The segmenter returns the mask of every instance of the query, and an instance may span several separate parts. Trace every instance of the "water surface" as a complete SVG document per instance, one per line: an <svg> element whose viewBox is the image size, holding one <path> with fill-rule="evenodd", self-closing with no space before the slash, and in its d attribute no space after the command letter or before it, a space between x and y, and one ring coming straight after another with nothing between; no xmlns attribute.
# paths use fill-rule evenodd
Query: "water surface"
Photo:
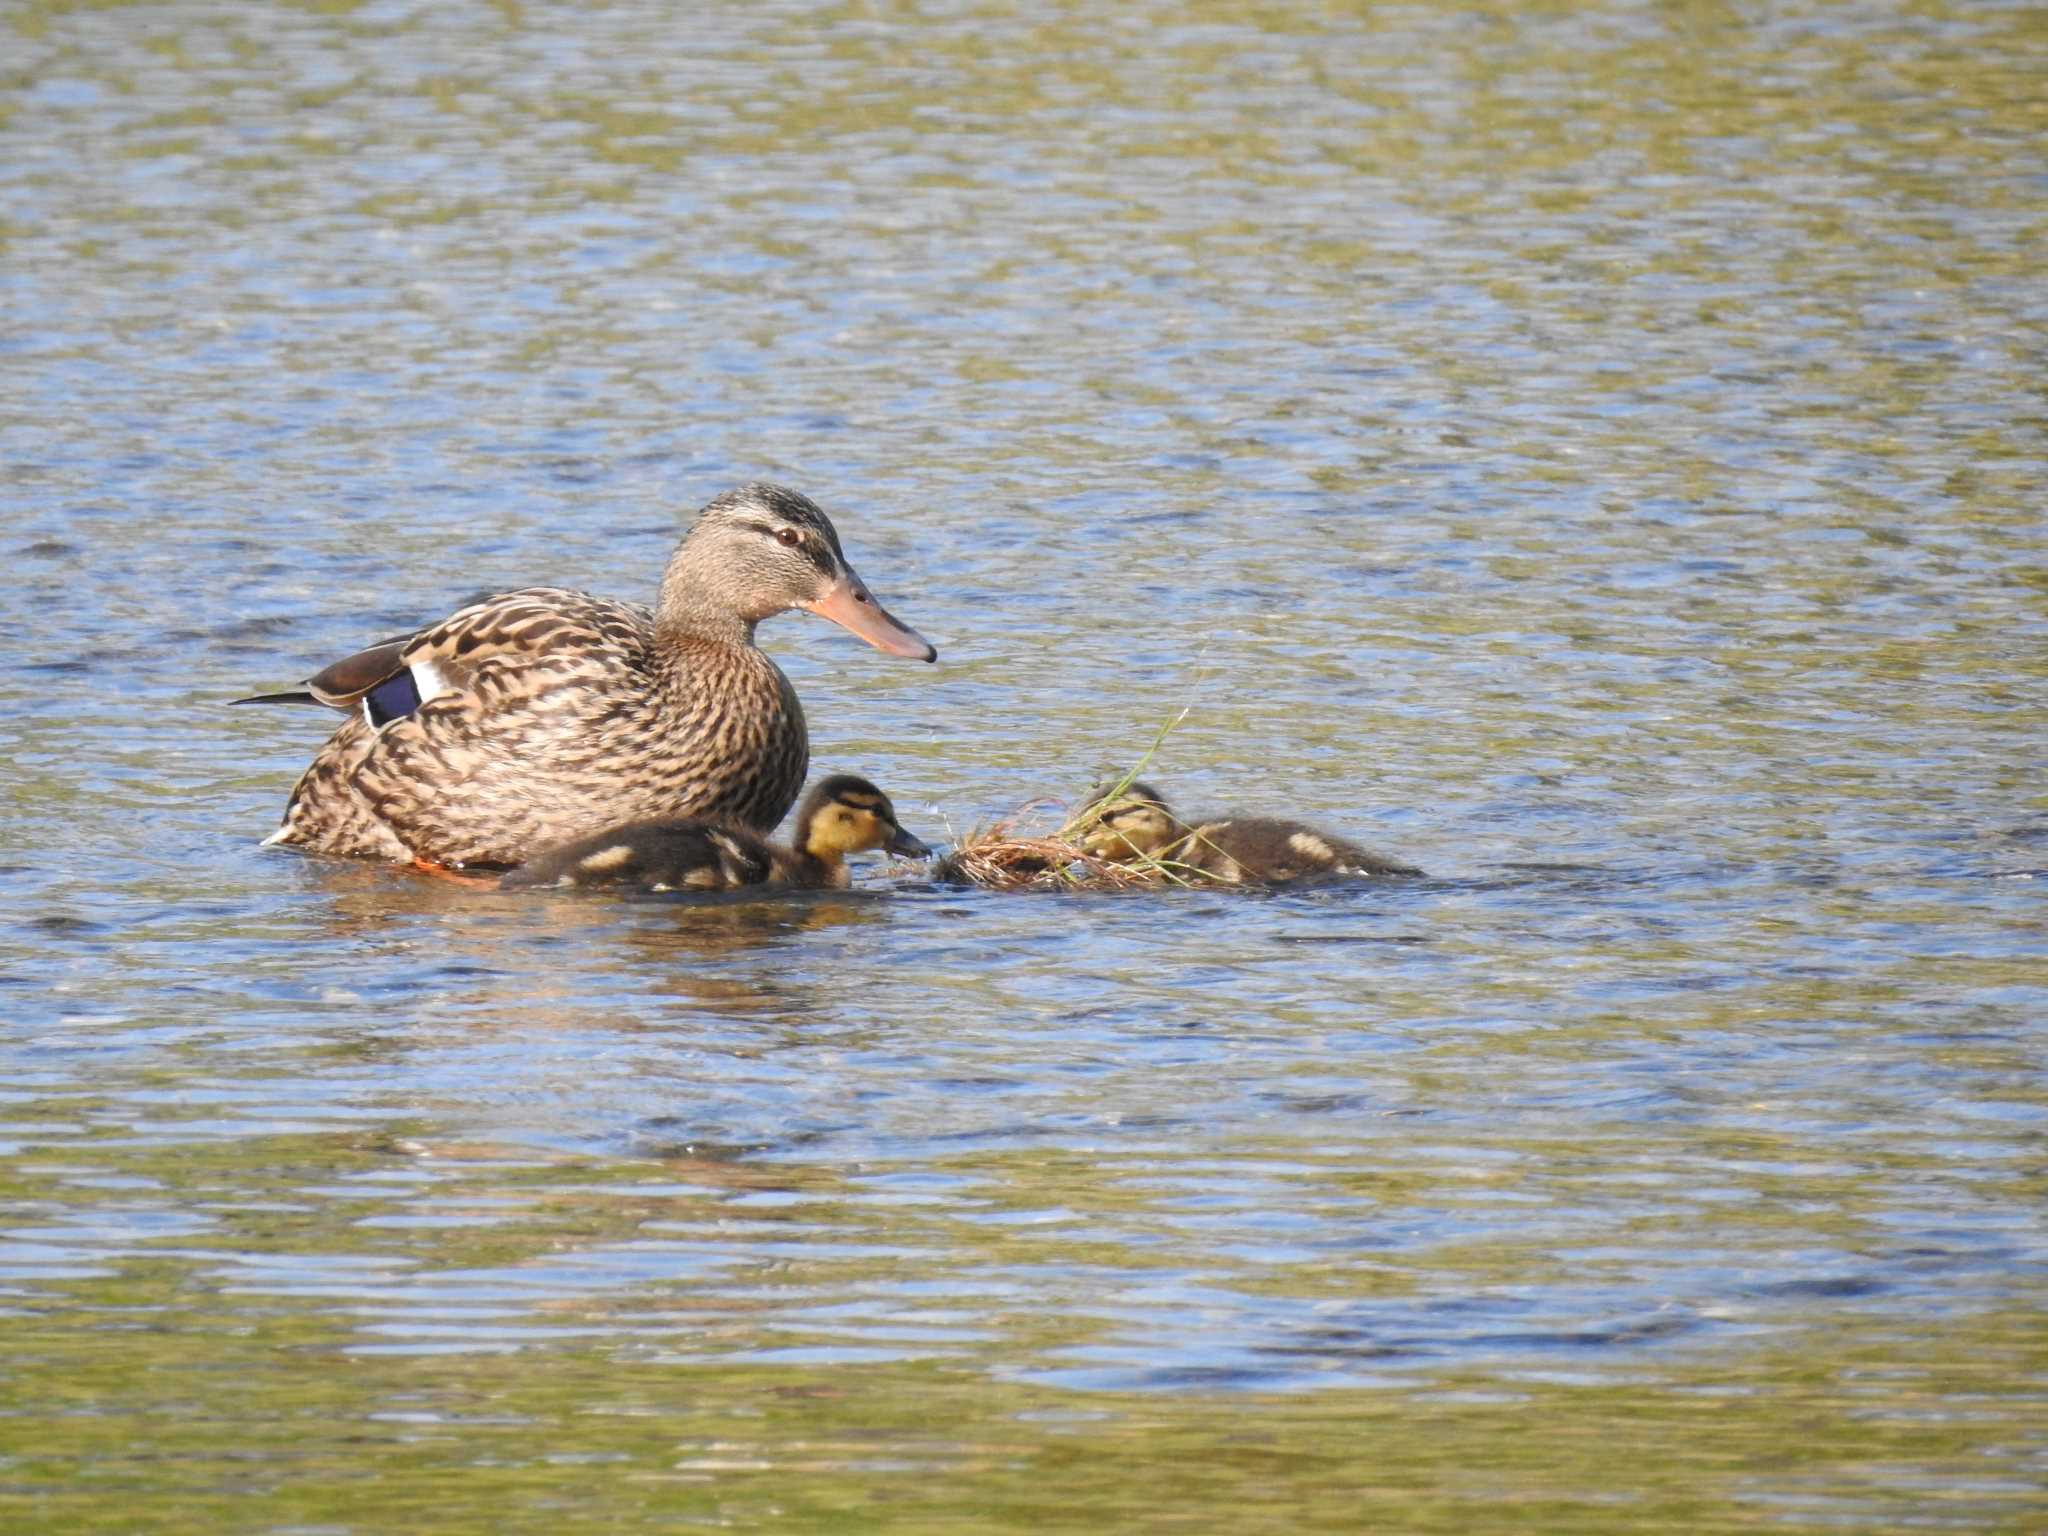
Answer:
<svg viewBox="0 0 2048 1536"><path fill-rule="evenodd" d="M1597 6L817 6L24 5L0 21L0 503L15 660L0 676L0 1142L6 1145L0 1511L24 1529L329 1532L685 1529L2037 1529L2044 1467L2044 713L2048 650L2039 12L1990 4ZM795 617L761 632L805 696L818 767L868 773L929 842L1128 764L1185 710L1147 771L1190 808L1296 814L1424 865L1423 883L1268 894L1006 897L865 873L855 894L706 904L499 896L258 848L325 720L224 707L488 589L548 581L643 598L695 506L757 475L818 496L877 592L942 651L927 670Z"/></svg>

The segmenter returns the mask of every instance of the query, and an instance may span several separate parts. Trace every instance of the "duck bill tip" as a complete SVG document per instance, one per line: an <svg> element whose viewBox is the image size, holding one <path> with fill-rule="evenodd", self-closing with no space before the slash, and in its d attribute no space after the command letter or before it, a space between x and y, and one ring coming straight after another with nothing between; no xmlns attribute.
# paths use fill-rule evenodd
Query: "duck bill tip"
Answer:
<svg viewBox="0 0 2048 1536"><path fill-rule="evenodd" d="M899 828L897 832L885 846L888 853L896 857L906 859L929 859L933 851L917 837Z"/></svg>
<svg viewBox="0 0 2048 1536"><path fill-rule="evenodd" d="M883 653L931 662L936 661L937 650L917 632L893 618L869 593L859 579L850 575L834 581L817 599L800 605L805 610L836 623Z"/></svg>

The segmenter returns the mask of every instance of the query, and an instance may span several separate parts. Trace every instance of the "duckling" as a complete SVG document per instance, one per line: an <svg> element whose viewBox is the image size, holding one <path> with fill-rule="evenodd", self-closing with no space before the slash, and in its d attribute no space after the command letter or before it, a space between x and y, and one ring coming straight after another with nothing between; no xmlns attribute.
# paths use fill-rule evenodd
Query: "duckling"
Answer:
<svg viewBox="0 0 2048 1536"><path fill-rule="evenodd" d="M1088 853L1123 864L1149 858L1180 872L1231 884L1275 884L1311 878L1420 876L1421 870L1294 820L1264 817L1222 817L1190 824L1175 816L1157 790L1142 782L1131 782L1118 791L1114 783L1096 787L1082 813L1092 819L1079 840Z"/></svg>
<svg viewBox="0 0 2048 1536"><path fill-rule="evenodd" d="M1234 817L1197 824L1167 857L1222 882L1272 884L1312 878L1372 877L1421 877L1423 870L1294 820L1262 817Z"/></svg>
<svg viewBox="0 0 2048 1536"><path fill-rule="evenodd" d="M1092 789L1073 821L1085 827L1078 842L1086 852L1109 861L1124 863L1158 858L1189 830L1173 816L1160 792L1141 780L1119 785L1119 781L1106 781Z"/></svg>
<svg viewBox="0 0 2048 1536"><path fill-rule="evenodd" d="M748 831L702 819L636 822L556 847L503 876L499 888L616 886L660 892L674 890L719 891L758 885L846 889L850 884L846 855L879 847L903 859L929 857L930 848L900 826L888 797L867 779L843 774L829 777L810 790L799 809L791 848L779 847Z"/></svg>

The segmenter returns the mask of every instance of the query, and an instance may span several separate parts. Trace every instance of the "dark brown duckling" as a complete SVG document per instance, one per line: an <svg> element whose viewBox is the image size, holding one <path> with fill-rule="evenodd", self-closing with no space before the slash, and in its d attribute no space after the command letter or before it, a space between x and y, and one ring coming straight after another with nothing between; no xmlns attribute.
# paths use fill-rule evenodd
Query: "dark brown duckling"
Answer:
<svg viewBox="0 0 2048 1536"><path fill-rule="evenodd" d="M900 826L888 797L868 780L852 775L833 775L812 788L799 807L792 848L779 847L751 833L702 819L634 822L551 849L502 877L501 888L565 887L618 887L651 891L721 891L763 884L809 889L848 888L847 854L879 848L904 859L929 857L930 849Z"/></svg>
<svg viewBox="0 0 2048 1536"><path fill-rule="evenodd" d="M1166 856L1165 861L1192 868L1222 882L1272 884L1312 878L1417 877L1424 871L1298 821L1279 818L1235 817L1199 823Z"/></svg>
<svg viewBox="0 0 2048 1536"><path fill-rule="evenodd" d="M1415 877L1423 871L1295 820L1265 817L1220 817L1189 824L1173 814L1158 791L1141 781L1097 787L1082 813L1091 820L1079 839L1085 851L1116 862L1131 863L1148 859L1170 867L1175 874L1202 876L1225 884L1275 884L1314 878Z"/></svg>

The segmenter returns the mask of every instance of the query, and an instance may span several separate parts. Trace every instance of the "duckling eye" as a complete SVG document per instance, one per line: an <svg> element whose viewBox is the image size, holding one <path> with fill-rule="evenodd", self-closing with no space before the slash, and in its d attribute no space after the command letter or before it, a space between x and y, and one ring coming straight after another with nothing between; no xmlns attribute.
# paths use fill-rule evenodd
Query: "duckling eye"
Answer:
<svg viewBox="0 0 2048 1536"><path fill-rule="evenodd" d="M796 528L786 526L776 529L775 536L780 543L787 547L795 548L802 543L802 535Z"/></svg>

